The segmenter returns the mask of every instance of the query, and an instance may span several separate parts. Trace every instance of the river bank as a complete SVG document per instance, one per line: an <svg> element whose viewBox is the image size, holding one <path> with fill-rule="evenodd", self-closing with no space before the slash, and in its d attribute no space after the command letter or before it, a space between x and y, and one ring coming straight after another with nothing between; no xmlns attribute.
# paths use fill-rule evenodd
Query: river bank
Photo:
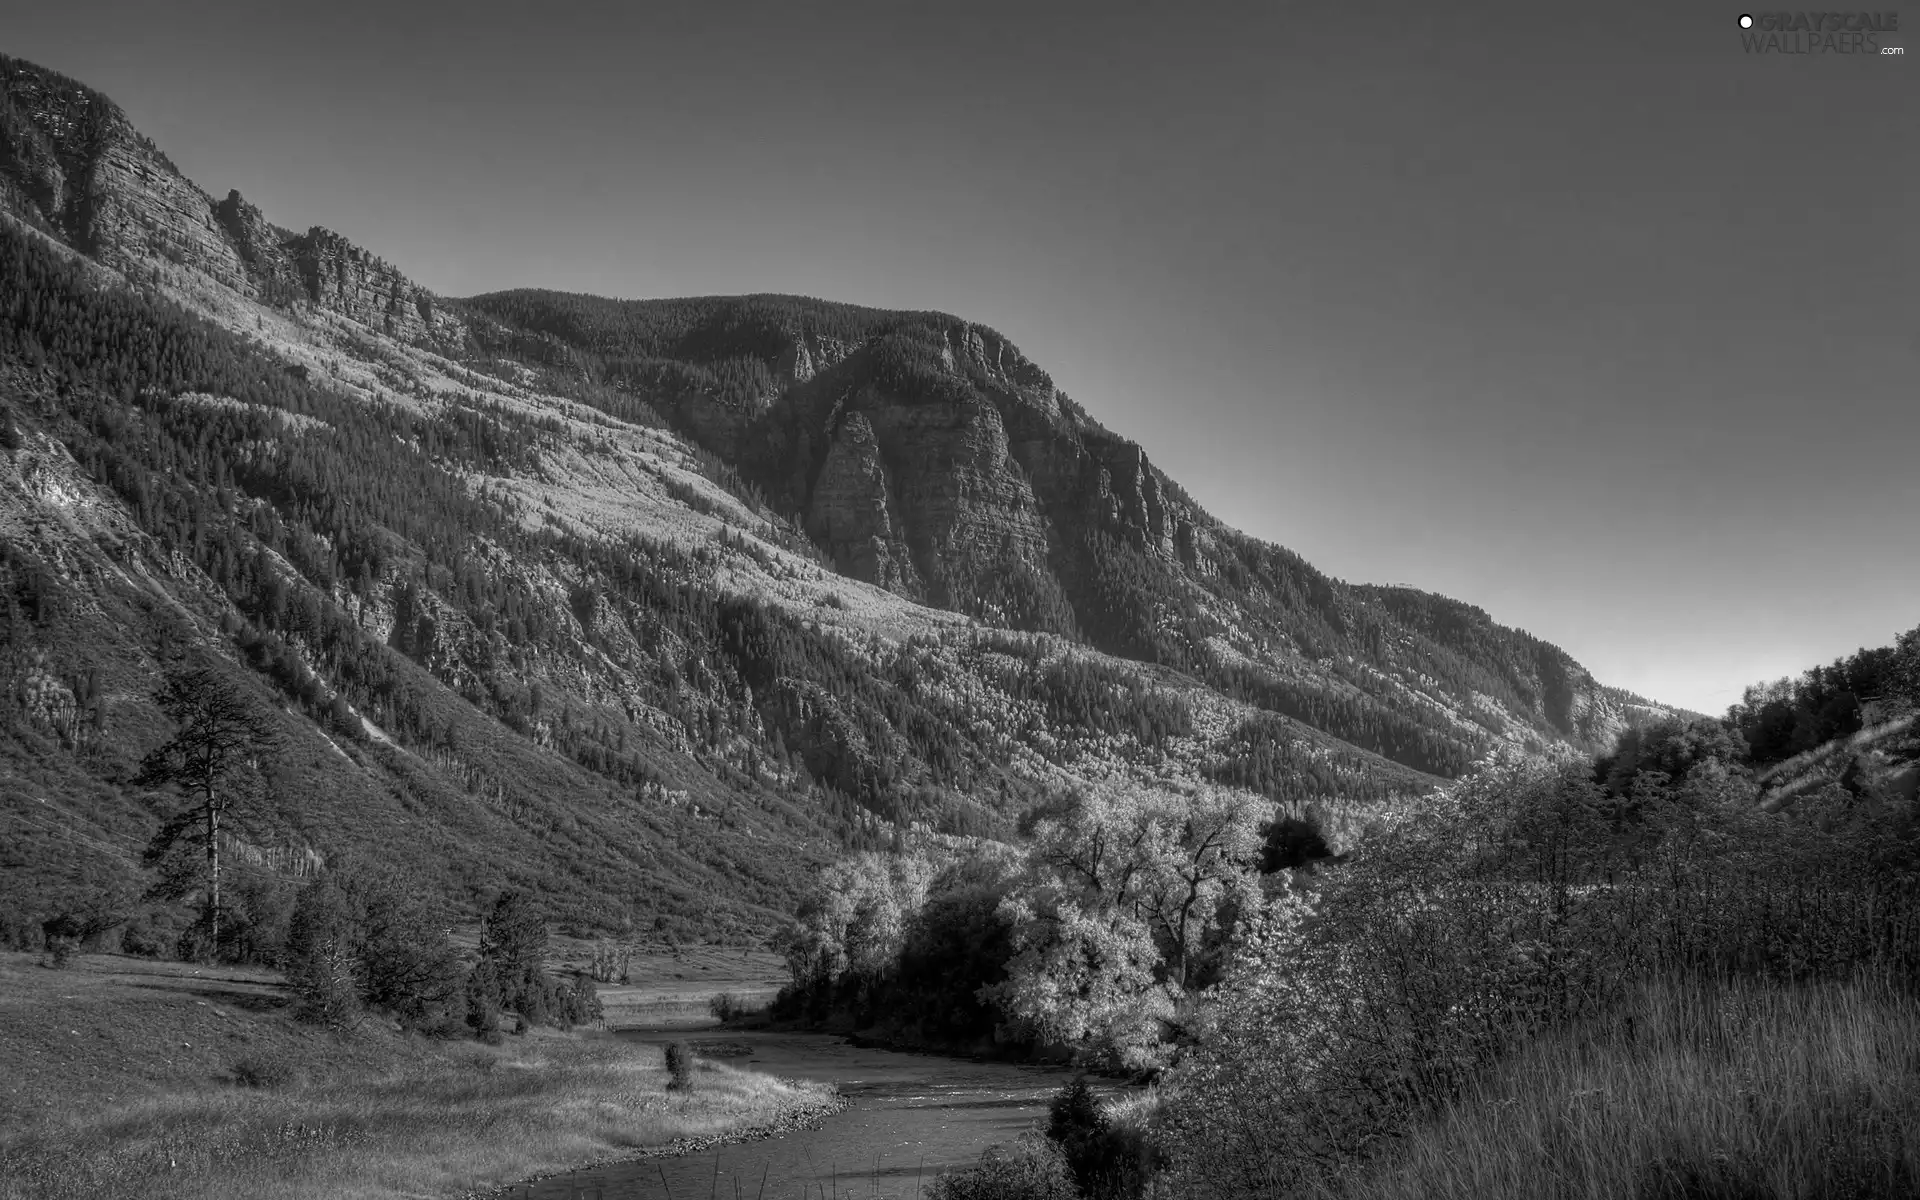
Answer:
<svg viewBox="0 0 1920 1200"><path fill-rule="evenodd" d="M506 1191L513 1200L568 1200L575 1195L622 1200L657 1200L738 1193L774 1200L821 1196L913 1200L943 1170L973 1164L988 1145L1010 1141L1043 1120L1049 1100L1073 1075L1058 1067L963 1059L858 1046L832 1034L713 1028L695 1036L672 1027L621 1030L621 1039L650 1047L684 1036L703 1058L803 1084L834 1087L847 1107L801 1129L785 1130L751 1141L732 1141L669 1157L640 1157L588 1167Z"/></svg>
<svg viewBox="0 0 1920 1200"><path fill-rule="evenodd" d="M492 1047L468 1040L436 1041L370 1019L350 1034L294 1023L284 986L273 972L87 955L62 970L45 969L30 955L0 954L0 1081L0 1200L117 1200L168 1194L222 1200L355 1196L484 1194L512 1181L606 1159L711 1144L713 1139L801 1126L841 1106L830 1085L702 1062L688 1091L670 1091L659 1045L603 1033L533 1032Z"/></svg>

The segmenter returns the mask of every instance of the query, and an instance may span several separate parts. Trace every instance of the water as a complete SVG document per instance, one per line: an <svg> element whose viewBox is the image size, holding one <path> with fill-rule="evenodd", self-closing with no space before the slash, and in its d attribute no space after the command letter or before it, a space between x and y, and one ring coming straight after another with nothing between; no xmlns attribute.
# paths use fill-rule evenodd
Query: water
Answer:
<svg viewBox="0 0 1920 1200"><path fill-rule="evenodd" d="M749 1049L723 1059L727 1064L780 1076L832 1082L853 1104L848 1111L826 1118L818 1128L676 1157L612 1164L537 1183L511 1193L514 1200L712 1200L797 1200L801 1197L878 1200L914 1200L942 1169L973 1164L988 1145L1010 1141L1043 1119L1049 1098L1072 1076L1057 1069L858 1048L829 1035L728 1031L712 1036ZM627 1030L621 1035L642 1042L665 1042L685 1032L657 1030Z"/></svg>

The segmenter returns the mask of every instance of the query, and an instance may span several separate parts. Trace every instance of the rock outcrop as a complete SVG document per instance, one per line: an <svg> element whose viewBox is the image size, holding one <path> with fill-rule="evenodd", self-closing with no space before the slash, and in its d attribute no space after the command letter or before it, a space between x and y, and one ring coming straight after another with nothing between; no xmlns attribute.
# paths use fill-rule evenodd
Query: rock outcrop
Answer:
<svg viewBox="0 0 1920 1200"><path fill-rule="evenodd" d="M894 506L878 439L866 415L858 412L848 415L834 432L811 499L807 525L809 534L824 545L840 573L869 581L912 598L921 598L925 588L905 542L895 527Z"/></svg>
<svg viewBox="0 0 1920 1200"><path fill-rule="evenodd" d="M248 294L251 285L238 253L214 217L213 204L204 192L180 175L169 160L130 123L118 105L81 84L17 60L0 58L0 172L14 182L14 191L31 209L21 215L51 230L75 248L114 270L128 271L157 258L195 267L225 286Z"/></svg>
<svg viewBox="0 0 1920 1200"><path fill-rule="evenodd" d="M104 265L131 274L162 260L194 270L248 298L284 307L309 305L345 316L383 334L419 344L458 345L464 338L464 324L393 267L331 231L317 228L298 236L277 228L234 190L217 204L134 127L118 105L84 85L28 63L0 55L0 205Z"/></svg>
<svg viewBox="0 0 1920 1200"><path fill-rule="evenodd" d="M396 268L330 230L315 226L306 234L291 239L287 247L313 303L396 338L413 343L429 342L434 320L434 301L430 294L413 284Z"/></svg>
<svg viewBox="0 0 1920 1200"><path fill-rule="evenodd" d="M257 298L271 304L286 306L311 297L299 268L288 248L292 235L270 224L257 207L245 201L236 189L215 207L215 215L235 247Z"/></svg>

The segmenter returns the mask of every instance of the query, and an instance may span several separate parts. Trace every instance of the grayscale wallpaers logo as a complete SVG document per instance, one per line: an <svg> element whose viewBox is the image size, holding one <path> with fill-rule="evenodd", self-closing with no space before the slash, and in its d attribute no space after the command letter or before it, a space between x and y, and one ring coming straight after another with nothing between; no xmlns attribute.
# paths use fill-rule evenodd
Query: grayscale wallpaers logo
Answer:
<svg viewBox="0 0 1920 1200"><path fill-rule="evenodd" d="M1834 54L1900 56L1904 47L1883 44L1882 35L1897 33L1900 24L1898 12L1777 12L1740 15L1737 20L1747 53L1802 54Z"/></svg>

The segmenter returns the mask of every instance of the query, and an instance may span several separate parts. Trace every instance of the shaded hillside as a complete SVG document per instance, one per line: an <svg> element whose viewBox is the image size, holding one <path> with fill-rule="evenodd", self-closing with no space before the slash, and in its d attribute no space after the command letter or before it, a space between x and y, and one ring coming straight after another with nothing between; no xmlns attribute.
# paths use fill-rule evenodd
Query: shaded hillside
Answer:
<svg viewBox="0 0 1920 1200"><path fill-rule="evenodd" d="M1280 710L1424 770L1453 774L1494 736L1522 727L1542 738L1602 746L1646 703L1602 688L1563 651L1447 598L1402 588L1352 587L1326 577L1297 556L1222 526L1149 462L1140 447L1105 430L999 333L941 313L883 312L783 295L626 302L540 291L510 291L463 300L477 344L568 383L643 402L732 468L757 500L804 528L841 571L909 597L1005 625L1074 636L1110 653L1175 667L1242 696L1289 690Z"/></svg>
<svg viewBox="0 0 1920 1200"><path fill-rule="evenodd" d="M996 333L954 318L775 297L625 303L536 292L443 301L336 234L280 230L234 193L219 202L185 179L106 97L33 65L0 59L0 584L5 584L4 905L14 941L57 911L126 916L145 880L137 859L166 802L133 782L132 765L169 731L149 698L164 671L190 658L216 661L277 717L291 745L270 792L236 831L272 893L295 864L354 850L398 859L458 913L511 882L583 927L745 938L766 930L815 865L853 845L1005 835L1029 801L1059 787L1112 776L1236 782L1284 803L1362 808L1425 790L1493 743L1594 742L1620 726L1628 711L1560 651L1478 617L1470 637L1429 616L1452 602L1331 581L1293 554L1222 527Z"/></svg>

